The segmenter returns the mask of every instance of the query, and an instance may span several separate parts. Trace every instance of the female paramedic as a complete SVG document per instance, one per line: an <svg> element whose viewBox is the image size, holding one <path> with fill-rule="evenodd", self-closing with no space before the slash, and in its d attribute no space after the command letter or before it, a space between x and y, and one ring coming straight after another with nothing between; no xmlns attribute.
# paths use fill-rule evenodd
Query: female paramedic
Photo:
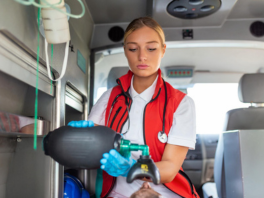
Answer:
<svg viewBox="0 0 264 198"><path fill-rule="evenodd" d="M133 143L142 144L147 144L150 150L150 154L160 172L162 184L158 185L151 184L151 188L163 196L169 198L176 198L180 197L193 198L199 197L186 174L183 172L181 167L189 148L194 149L196 140L195 121L195 109L193 100L185 94L173 87L162 79L160 67L161 60L165 53L166 48L164 32L159 24L151 18L147 17L143 17L134 20L129 24L125 32L124 39L124 50L128 63L130 69L128 73L117 80L118 85L111 89L107 90L93 107L89 116L89 121L72 121L69 125L77 127L86 127L96 125L104 125L110 127L114 130L123 134L124 138L129 140ZM112 150L108 153L105 153L101 161L101 169L104 169L102 176L103 179L101 193L101 197L129 197L142 186L143 182L148 180L147 178L140 180L136 180L129 185L126 181L126 176L131 166L136 162L135 160L139 158L140 152L132 152L132 156L128 159L124 158L115 150Z"/></svg>

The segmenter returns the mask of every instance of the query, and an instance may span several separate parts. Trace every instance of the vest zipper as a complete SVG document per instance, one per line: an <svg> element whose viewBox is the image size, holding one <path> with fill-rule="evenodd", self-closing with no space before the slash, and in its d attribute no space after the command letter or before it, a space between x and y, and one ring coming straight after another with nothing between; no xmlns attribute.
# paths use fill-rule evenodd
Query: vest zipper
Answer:
<svg viewBox="0 0 264 198"><path fill-rule="evenodd" d="M112 126L118 114L122 108L121 105L117 110L113 118L111 123L110 128L112 128Z"/></svg>

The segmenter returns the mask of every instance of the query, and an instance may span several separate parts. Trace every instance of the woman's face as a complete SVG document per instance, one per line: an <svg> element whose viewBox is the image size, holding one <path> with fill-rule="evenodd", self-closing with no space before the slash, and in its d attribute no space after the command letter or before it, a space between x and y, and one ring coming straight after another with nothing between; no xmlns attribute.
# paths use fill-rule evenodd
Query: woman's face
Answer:
<svg viewBox="0 0 264 198"><path fill-rule="evenodd" d="M161 59L164 55L166 47L166 44L162 45L160 37L156 31L148 27L145 26L136 30L129 35L126 39L124 47L125 54L127 58L129 66L132 71L136 76L143 77L148 77L156 73L160 66Z"/></svg>

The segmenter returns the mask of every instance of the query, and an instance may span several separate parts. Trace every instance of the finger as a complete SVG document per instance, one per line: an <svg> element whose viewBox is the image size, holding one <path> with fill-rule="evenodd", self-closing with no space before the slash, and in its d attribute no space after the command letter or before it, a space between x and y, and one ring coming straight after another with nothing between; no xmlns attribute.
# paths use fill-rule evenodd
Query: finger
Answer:
<svg viewBox="0 0 264 198"><path fill-rule="evenodd" d="M107 172L110 170L108 166L107 168L107 165L103 164L104 165L101 165L100 169L101 167L101 169L106 171Z"/></svg>
<svg viewBox="0 0 264 198"><path fill-rule="evenodd" d="M68 123L68 126L75 127L75 122L77 121L72 121Z"/></svg>
<svg viewBox="0 0 264 198"><path fill-rule="evenodd" d="M117 168L112 166L114 165L110 164L112 163L108 161L110 160L103 158L100 160L100 163L105 166L103 166L105 171L107 169L111 170L109 169L114 169L114 170Z"/></svg>
<svg viewBox="0 0 264 198"><path fill-rule="evenodd" d="M128 164L124 162L125 161L120 158L117 158L113 156L110 154L108 159L107 159L110 164L114 167L116 168L114 169L123 169L127 166L124 166Z"/></svg>
<svg viewBox="0 0 264 198"><path fill-rule="evenodd" d="M100 161L103 166L104 164L104 169L111 169L113 167L111 163L110 163L105 159L103 159Z"/></svg>
<svg viewBox="0 0 264 198"><path fill-rule="evenodd" d="M114 149L111 149L109 153L110 155L114 160L113 161L118 164L120 165L124 165L122 164L126 165L127 164L127 160L122 156Z"/></svg>
<svg viewBox="0 0 264 198"><path fill-rule="evenodd" d="M105 172L109 172L110 168L111 169L106 163L105 165L101 165L100 167L101 169L107 171Z"/></svg>
<svg viewBox="0 0 264 198"><path fill-rule="evenodd" d="M94 127L94 122L90 120L88 122L88 127Z"/></svg>
<svg viewBox="0 0 264 198"><path fill-rule="evenodd" d="M101 165L101 167L100 168L105 171L110 175L116 177L120 176L120 174L116 172L116 169L106 167L105 165Z"/></svg>
<svg viewBox="0 0 264 198"><path fill-rule="evenodd" d="M113 165L114 169L116 169L120 168L118 164L118 161L117 163L113 156L107 153L104 153L103 156L104 157L101 159L103 164L107 166L108 167L112 167ZM102 161L103 158L104 160L103 159Z"/></svg>
<svg viewBox="0 0 264 198"><path fill-rule="evenodd" d="M104 153L103 156L103 158L108 159L109 158L109 154L108 153Z"/></svg>
<svg viewBox="0 0 264 198"><path fill-rule="evenodd" d="M82 121L77 121L75 127L81 128L82 127L82 123L86 121L84 121L80 120Z"/></svg>
<svg viewBox="0 0 264 198"><path fill-rule="evenodd" d="M82 121L81 123L81 127L83 127L84 128L89 127L89 122L87 121Z"/></svg>
<svg viewBox="0 0 264 198"><path fill-rule="evenodd" d="M107 159L103 158L100 160L101 165L102 163L104 166L107 162Z"/></svg>

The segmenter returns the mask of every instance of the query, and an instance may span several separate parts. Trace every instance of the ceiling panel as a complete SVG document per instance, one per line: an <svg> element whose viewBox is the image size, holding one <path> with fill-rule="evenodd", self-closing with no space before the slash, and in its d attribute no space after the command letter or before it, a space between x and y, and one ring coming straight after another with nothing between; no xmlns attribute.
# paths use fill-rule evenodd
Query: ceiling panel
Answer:
<svg viewBox="0 0 264 198"><path fill-rule="evenodd" d="M113 23L128 22L129 22L136 18L147 15L146 14L147 6L147 0L86 0L88 6L92 15L95 24Z"/></svg>
<svg viewBox="0 0 264 198"><path fill-rule="evenodd" d="M262 0L238 0L235 6L230 14L228 18L231 19L238 19L255 18L263 18L264 16L264 1Z"/></svg>
<svg viewBox="0 0 264 198"><path fill-rule="evenodd" d="M222 4L220 9L215 13L206 17L201 18L197 19L179 19L172 16L168 14L166 10L167 6L173 0L86 0L88 6L92 15L95 24L116 23L129 22L136 18L147 15L147 9L149 5L153 4L152 8L152 17L160 23L164 27L169 27L173 28L182 27L200 27L217 26L221 26L226 20L231 19L264 18L264 14L263 10L264 6L264 0L222 0ZM177 0L180 1L186 1L184 0Z"/></svg>

